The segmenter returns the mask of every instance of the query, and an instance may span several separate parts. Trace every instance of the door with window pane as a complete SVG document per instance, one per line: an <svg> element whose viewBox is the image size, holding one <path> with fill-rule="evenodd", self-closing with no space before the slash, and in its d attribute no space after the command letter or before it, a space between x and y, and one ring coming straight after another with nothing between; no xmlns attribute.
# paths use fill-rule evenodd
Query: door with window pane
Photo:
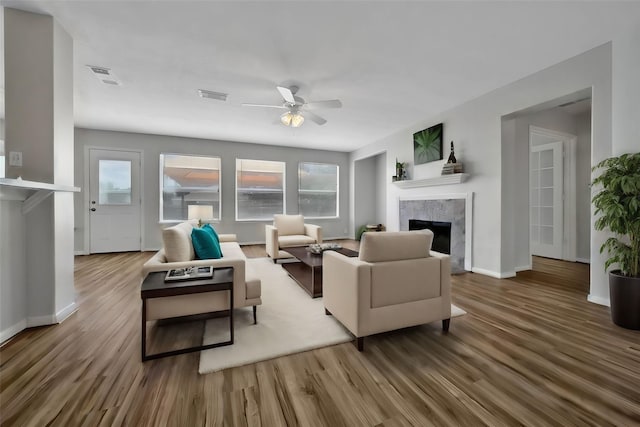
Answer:
<svg viewBox="0 0 640 427"><path fill-rule="evenodd" d="M531 250L532 254L551 258L562 259L563 246L563 142L555 142L531 147L530 160L530 222Z"/></svg>
<svg viewBox="0 0 640 427"><path fill-rule="evenodd" d="M89 204L86 208L89 212L90 246L90 253L141 251L141 209L140 186L140 152L89 149Z"/></svg>

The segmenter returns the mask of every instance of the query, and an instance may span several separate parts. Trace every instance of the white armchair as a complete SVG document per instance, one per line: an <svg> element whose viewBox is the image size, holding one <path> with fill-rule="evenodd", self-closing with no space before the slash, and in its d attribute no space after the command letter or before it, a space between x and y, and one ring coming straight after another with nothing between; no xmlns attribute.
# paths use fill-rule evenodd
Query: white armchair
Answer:
<svg viewBox="0 0 640 427"><path fill-rule="evenodd" d="M441 320L444 332L448 331L451 313L450 257L430 250L433 234L430 230L417 231L364 233L358 258L351 258L333 251L326 251L323 255L323 298L326 314L333 314L357 339L358 350L362 351L365 336Z"/></svg>
<svg viewBox="0 0 640 427"><path fill-rule="evenodd" d="M293 257L282 248L301 246L317 243L322 243L322 227L310 224L305 224L303 215L279 215L274 215L274 221L273 225L265 225L266 239L266 249L267 255L277 262L277 259L289 258Z"/></svg>

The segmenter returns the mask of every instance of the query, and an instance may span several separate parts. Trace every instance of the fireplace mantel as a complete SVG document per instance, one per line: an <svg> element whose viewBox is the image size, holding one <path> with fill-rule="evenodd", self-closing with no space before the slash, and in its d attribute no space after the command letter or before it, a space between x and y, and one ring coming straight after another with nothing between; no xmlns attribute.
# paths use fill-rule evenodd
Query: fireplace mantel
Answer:
<svg viewBox="0 0 640 427"><path fill-rule="evenodd" d="M395 181L392 183L400 188L404 189L409 188L414 188L432 186L449 185L461 183L467 180L470 174L462 173L458 173L456 174L444 175L435 177L422 179L412 180L405 180Z"/></svg>

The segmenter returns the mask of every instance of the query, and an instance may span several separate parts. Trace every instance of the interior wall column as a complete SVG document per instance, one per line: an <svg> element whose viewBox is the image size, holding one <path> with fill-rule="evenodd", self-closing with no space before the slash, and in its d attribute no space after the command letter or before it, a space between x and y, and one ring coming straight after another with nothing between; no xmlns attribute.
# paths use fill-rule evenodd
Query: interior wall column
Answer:
<svg viewBox="0 0 640 427"><path fill-rule="evenodd" d="M73 62L73 39L52 17L8 8L4 8L5 75L5 148L7 153L22 152L22 166L6 166L6 177L72 186L74 181ZM26 270L27 308L27 327L59 322L75 310L75 296L73 274L73 243L74 211L72 194L56 192L24 216L9 219L15 222L21 221L24 228L24 242L12 242L2 241L2 245L23 246L26 259L15 262Z"/></svg>

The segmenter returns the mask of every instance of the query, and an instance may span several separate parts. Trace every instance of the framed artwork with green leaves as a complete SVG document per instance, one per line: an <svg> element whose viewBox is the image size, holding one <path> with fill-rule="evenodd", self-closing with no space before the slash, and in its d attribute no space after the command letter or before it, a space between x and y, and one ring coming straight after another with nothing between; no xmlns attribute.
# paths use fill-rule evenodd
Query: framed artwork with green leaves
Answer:
<svg viewBox="0 0 640 427"><path fill-rule="evenodd" d="M413 134L414 142L414 164L417 165L443 159L443 124L441 123Z"/></svg>

